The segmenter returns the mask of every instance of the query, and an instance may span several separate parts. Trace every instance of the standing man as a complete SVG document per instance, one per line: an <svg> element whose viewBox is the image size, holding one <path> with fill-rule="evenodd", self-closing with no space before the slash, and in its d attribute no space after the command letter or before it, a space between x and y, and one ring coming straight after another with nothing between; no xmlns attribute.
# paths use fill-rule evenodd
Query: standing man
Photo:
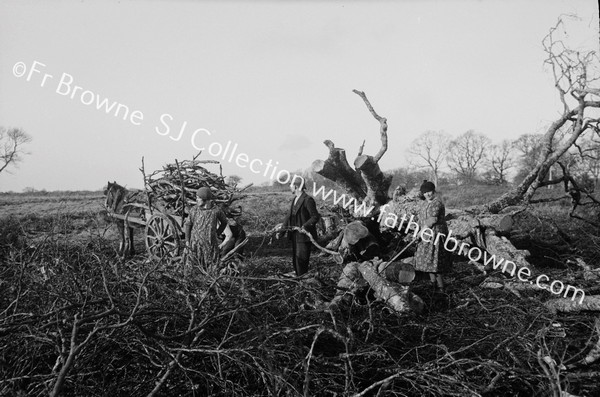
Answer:
<svg viewBox="0 0 600 397"><path fill-rule="evenodd" d="M315 200L305 192L304 179L297 180L295 176L290 186L290 190L295 197L291 204L289 213L284 220L282 227L301 227L310 233L316 241L317 236L316 229L316 225L320 218L320 216L316 208ZM304 274L308 271L311 244L310 237L298 231L289 231L288 235L292 243L293 253L293 264L296 276L300 276Z"/></svg>

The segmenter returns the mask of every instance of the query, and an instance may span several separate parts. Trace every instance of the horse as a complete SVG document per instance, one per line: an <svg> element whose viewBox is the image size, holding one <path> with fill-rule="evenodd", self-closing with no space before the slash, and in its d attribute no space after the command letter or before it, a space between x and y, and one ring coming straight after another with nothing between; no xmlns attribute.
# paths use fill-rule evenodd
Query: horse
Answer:
<svg viewBox="0 0 600 397"><path fill-rule="evenodd" d="M135 255L133 228L128 221L129 216L135 216L144 217L144 209L135 204L145 204L145 192L140 190L129 190L113 181L107 183L107 187L104 193L106 199L104 205L109 215L119 228L120 241L118 253L124 257ZM123 217L115 217L111 215L119 215Z"/></svg>

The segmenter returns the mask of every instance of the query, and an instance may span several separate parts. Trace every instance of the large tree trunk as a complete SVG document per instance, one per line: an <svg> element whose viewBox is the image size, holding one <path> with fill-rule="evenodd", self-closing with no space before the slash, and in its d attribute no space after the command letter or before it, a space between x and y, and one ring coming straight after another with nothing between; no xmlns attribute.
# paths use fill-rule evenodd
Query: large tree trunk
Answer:
<svg viewBox="0 0 600 397"><path fill-rule="evenodd" d="M362 155L357 157L354 163L355 167L360 171L367 187L367 194L365 198L368 206L374 203L381 204L385 204L388 199L388 191L391 184L392 176L383 173L374 157L366 155Z"/></svg>
<svg viewBox="0 0 600 397"><path fill-rule="evenodd" d="M333 141L327 140L323 142L329 149L329 156L327 160L317 160L313 162L312 169L318 174L328 179L333 181L341 187L348 194L358 200L363 199L366 195L364 182L359 173L348 165L346 157L345 150L340 148L335 148Z"/></svg>
<svg viewBox="0 0 600 397"><path fill-rule="evenodd" d="M538 164L525 178L520 184L508 192L502 195L493 201L479 208L480 211L495 214L510 206L518 205L529 201L546 176L551 165L545 164Z"/></svg>

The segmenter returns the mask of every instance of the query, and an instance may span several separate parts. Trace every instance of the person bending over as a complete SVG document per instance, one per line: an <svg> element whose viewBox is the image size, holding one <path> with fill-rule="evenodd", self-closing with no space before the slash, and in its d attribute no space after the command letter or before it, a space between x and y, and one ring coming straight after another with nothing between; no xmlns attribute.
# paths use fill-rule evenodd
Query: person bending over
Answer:
<svg viewBox="0 0 600 397"><path fill-rule="evenodd" d="M221 257L223 257L234 248L243 242L246 238L246 234L243 228L236 220L232 219L228 219L228 223L224 231L225 238L224 239L219 246ZM244 247L240 247L236 252L241 255L243 254Z"/></svg>

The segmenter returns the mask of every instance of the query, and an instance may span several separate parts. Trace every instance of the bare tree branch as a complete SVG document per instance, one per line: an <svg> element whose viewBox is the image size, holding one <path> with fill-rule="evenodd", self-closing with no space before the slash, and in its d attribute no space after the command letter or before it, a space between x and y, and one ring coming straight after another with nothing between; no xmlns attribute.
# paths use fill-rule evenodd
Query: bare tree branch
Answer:
<svg viewBox="0 0 600 397"><path fill-rule="evenodd" d="M440 170L446 155L450 138L447 134L442 131L427 131L414 140L408 150L408 152L422 161L421 164L427 164L423 167L429 167L431 171L431 178L436 186L438 185L438 179Z"/></svg>
<svg viewBox="0 0 600 397"><path fill-rule="evenodd" d="M553 165L574 146L578 139L589 130L595 131L600 119L596 109L600 108L600 101L598 97L600 90L596 85L600 78L598 71L595 66L598 62L598 55L593 51L586 52L569 49L559 37L559 28L564 24L560 18L556 25L550 29L549 34L541 41L547 56L545 63L549 65L554 78L556 89L563 107L561 116L548 127L540 142L540 152L535 164L520 184L507 193L485 206L485 210L496 213L508 206L517 204L521 202L529 202L537 189L544 184L545 180Z"/></svg>
<svg viewBox="0 0 600 397"><path fill-rule="evenodd" d="M23 146L31 141L31 137L21 129L15 128L7 129L3 127L0 127L0 173L10 165L17 166L22 160L22 156L30 153L23 150Z"/></svg>
<svg viewBox="0 0 600 397"><path fill-rule="evenodd" d="M448 149L447 161L449 168L455 172L457 176L468 182L472 181L476 178L480 164L485 158L485 151L489 144L489 140L486 136L476 133L471 129L451 142Z"/></svg>
<svg viewBox="0 0 600 397"><path fill-rule="evenodd" d="M364 92L356 90L352 91L361 97L365 103L368 109L374 117L380 124L380 133L382 146L375 156L373 156L373 161L378 162L387 150L388 145L387 130L387 119L379 116L375 111L368 100Z"/></svg>

